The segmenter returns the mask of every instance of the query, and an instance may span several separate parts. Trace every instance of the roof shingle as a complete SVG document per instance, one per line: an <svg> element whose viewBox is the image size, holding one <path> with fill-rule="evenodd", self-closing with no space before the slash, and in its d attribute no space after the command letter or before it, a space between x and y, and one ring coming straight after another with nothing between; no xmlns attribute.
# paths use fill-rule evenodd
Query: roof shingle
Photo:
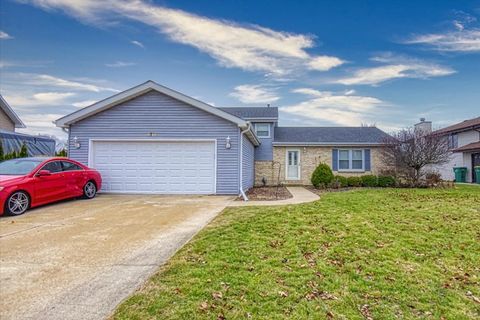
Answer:
<svg viewBox="0 0 480 320"><path fill-rule="evenodd" d="M463 131L476 128L480 128L480 117L475 118L471 119L440 129L435 131L434 133L437 134L443 134L456 132Z"/></svg>
<svg viewBox="0 0 480 320"><path fill-rule="evenodd" d="M261 118L270 119L278 119L278 107L224 107L218 109L228 113L241 118L245 120L252 119L263 119Z"/></svg>
<svg viewBox="0 0 480 320"><path fill-rule="evenodd" d="M357 144L382 144L389 135L376 127L276 127L274 131L274 143L291 143L322 144L346 144L350 143Z"/></svg>

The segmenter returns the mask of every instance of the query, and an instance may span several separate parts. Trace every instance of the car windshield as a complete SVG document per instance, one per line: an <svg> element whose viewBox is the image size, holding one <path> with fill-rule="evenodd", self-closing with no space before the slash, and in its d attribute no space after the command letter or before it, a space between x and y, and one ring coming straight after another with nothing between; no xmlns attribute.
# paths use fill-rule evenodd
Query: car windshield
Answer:
<svg viewBox="0 0 480 320"><path fill-rule="evenodd" d="M12 160L8 160L0 163L0 175L25 175L31 172L35 167L39 165L42 161L38 160L28 159L14 159Z"/></svg>

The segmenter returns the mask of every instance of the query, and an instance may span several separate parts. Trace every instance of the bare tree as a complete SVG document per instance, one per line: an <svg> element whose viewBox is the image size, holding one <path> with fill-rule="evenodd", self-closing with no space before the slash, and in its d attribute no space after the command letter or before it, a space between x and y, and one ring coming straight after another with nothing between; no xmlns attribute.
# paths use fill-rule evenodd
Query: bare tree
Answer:
<svg viewBox="0 0 480 320"><path fill-rule="evenodd" d="M449 161L450 155L448 141L445 137L431 133L428 133L421 130L415 130L410 128L401 130L393 134L385 140L385 147L382 153L383 161L391 168L395 170L396 174L402 176L415 185L419 184L421 179L424 174L423 170L426 166L435 165L442 165Z"/></svg>

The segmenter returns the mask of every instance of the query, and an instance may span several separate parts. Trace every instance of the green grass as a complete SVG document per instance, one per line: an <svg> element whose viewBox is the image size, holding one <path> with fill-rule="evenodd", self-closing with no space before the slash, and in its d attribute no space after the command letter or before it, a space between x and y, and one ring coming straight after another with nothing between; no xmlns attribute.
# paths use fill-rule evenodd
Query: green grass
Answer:
<svg viewBox="0 0 480 320"><path fill-rule="evenodd" d="M248 207L227 209L180 251L139 291L119 306L112 318L119 319L285 319L399 319L480 319L480 313L480 283L480 187L460 186L453 189L370 189L324 194L322 199L314 203L281 207Z"/></svg>

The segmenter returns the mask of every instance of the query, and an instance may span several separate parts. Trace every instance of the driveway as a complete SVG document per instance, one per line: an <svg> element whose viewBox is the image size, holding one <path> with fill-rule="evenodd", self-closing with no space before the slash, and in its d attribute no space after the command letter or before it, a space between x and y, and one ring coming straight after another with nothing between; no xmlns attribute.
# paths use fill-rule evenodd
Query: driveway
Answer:
<svg viewBox="0 0 480 320"><path fill-rule="evenodd" d="M0 217L0 319L95 319L107 317L118 304L138 287L179 248L229 204L231 197L209 196L101 195L92 200L73 200L34 209L19 217Z"/></svg>

